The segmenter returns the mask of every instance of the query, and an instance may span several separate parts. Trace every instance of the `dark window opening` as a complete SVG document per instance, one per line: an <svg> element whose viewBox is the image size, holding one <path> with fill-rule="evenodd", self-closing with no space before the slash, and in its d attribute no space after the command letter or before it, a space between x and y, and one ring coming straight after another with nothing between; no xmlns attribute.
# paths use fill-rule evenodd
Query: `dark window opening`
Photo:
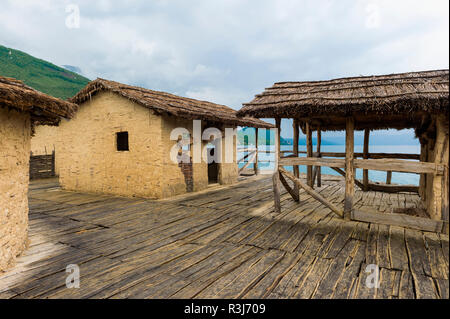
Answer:
<svg viewBox="0 0 450 319"><path fill-rule="evenodd" d="M129 151L129 145L128 136L128 132L120 132L116 133L116 139L117 151Z"/></svg>

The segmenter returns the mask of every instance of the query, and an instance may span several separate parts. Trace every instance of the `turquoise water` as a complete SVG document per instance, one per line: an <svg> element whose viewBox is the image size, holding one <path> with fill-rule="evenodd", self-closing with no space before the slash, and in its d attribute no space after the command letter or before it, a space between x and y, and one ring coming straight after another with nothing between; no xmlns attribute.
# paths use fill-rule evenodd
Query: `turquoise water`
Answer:
<svg viewBox="0 0 450 319"><path fill-rule="evenodd" d="M397 153L420 154L420 145L370 145L369 152L374 153ZM418 174L402 173L392 172L392 183L412 185L418 185L420 176ZM265 170L274 170L274 154L259 153L258 161L272 161L269 163L259 163L260 169ZM382 182L386 182L386 172L378 171L369 171L369 178L371 181ZM323 152L345 152L345 145L322 145L321 150ZM335 175L341 176L339 174L330 168L326 167L322 167L322 174ZM362 169L356 169L356 176L358 179L362 179ZM355 145L355 152L363 152L363 145ZM280 150L292 150L292 146L288 145L282 145ZM299 151L306 151L306 145L299 145ZM306 174L306 166L300 166L300 171ZM258 150L267 150L266 146L259 146ZM244 157L243 153L239 153L238 158ZM245 163L240 163L239 166L242 167ZM287 167L287 169L292 171L292 167ZM252 168L254 164L250 164L249 167ZM303 153L299 156L305 156ZM249 145L250 149L253 146Z"/></svg>

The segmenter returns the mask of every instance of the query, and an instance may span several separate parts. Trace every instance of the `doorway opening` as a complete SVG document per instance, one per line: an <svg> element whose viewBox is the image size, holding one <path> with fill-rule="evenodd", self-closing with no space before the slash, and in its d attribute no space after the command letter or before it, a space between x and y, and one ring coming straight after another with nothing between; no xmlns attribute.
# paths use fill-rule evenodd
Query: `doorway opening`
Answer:
<svg viewBox="0 0 450 319"><path fill-rule="evenodd" d="M218 179L219 167L215 160L215 150L216 152L215 146L212 146L208 151L208 182L209 184L213 184L218 183Z"/></svg>

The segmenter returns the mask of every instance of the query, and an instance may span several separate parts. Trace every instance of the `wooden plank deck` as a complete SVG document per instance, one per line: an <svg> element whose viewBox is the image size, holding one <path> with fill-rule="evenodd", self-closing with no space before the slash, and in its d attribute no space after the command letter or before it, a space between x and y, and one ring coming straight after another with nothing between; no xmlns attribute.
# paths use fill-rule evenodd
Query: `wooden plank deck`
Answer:
<svg viewBox="0 0 450 319"><path fill-rule="evenodd" d="M30 187L29 249L19 258L15 267L0 275L0 298L393 298L449 298L449 237L445 235L361 222L349 222L339 219L328 209L301 190L301 203L295 203L285 191L281 197L282 214L273 214L273 198L271 177L263 176L249 178L235 185L227 187L220 186L200 193L180 196L169 200L154 201L69 192L60 190L55 180L33 181ZM420 202L415 194L390 194L356 191L354 199L356 209L367 209L388 212L393 208L419 207ZM343 207L344 194L343 179L324 177L319 193L339 207ZM67 274L65 270L68 264L77 264L80 268L80 289L68 289L65 285ZM368 264L377 264L380 268L380 285L379 289L367 288L366 279L370 274L365 271Z"/></svg>

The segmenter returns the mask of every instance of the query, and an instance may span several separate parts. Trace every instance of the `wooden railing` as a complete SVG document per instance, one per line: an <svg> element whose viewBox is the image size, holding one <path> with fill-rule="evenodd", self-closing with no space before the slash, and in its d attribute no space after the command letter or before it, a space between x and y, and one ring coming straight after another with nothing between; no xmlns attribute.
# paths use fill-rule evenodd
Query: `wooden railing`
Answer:
<svg viewBox="0 0 450 319"><path fill-rule="evenodd" d="M422 181L426 175L443 176L437 180L442 184L441 188L446 190L443 194L448 194L448 166L441 157L434 162L427 162L422 148L421 154L383 153L369 153L369 142L370 128L365 128L364 133L363 153L354 153L354 145L355 119L352 115L345 118L345 152L322 152L320 148L321 144L321 129L320 124L314 123L314 129L309 118L300 120L293 117L294 142L293 149L280 151L281 133L281 118L275 117L276 131L275 139L277 152L276 159L278 164L272 177L274 197L274 212L281 213L280 188L281 183L297 202L300 198L299 187L346 220L351 220L377 222L400 226L416 227L416 229L442 231L448 232L448 197L443 196L442 203L437 203L435 211L438 216L442 208L444 221L422 221L418 217L396 214L384 214L380 218L379 214L361 213L354 209L355 186L360 187L363 191L402 192L424 192L424 185ZM337 208L327 199L314 189L316 177L318 186L320 179L320 170L322 166L329 167L345 178L345 189L343 210ZM413 185L391 185L392 172L410 173L421 174L421 183L420 187ZM369 170L386 171L386 184L370 184L369 179ZM298 150L299 135L297 130L300 125L306 136L306 152ZM306 165L306 184L299 177L299 165ZM312 139L312 129L317 130L317 145L314 153ZM361 183L355 176L356 169L363 169L363 179ZM293 187L283 181L286 177L294 183ZM443 143L439 146L442 155L447 144ZM293 166L293 173L286 171L285 166ZM306 154L306 157L299 157L299 154ZM446 184L443 180L447 180Z"/></svg>
<svg viewBox="0 0 450 319"><path fill-rule="evenodd" d="M444 172L444 165L426 162L415 162L406 160L386 159L372 159L368 160L364 159L354 159L353 164L354 168L382 171L386 171L388 180L385 185L369 183L366 186L354 177L354 183L360 188L364 190L383 191L391 193L402 192L411 192L418 193L419 189L416 185L390 185L390 181L392 172L397 172L423 174L429 174L442 175ZM344 177L346 176L344 169L346 164L344 159L332 158L284 157L279 160L279 167L302 165L321 167L323 166L331 168Z"/></svg>
<svg viewBox="0 0 450 319"><path fill-rule="evenodd" d="M387 158L397 159L420 160L420 155L418 154L391 153L370 153L366 155L368 159L389 159ZM345 158L345 153L341 152L320 152L321 157L332 157L341 158L339 157ZM282 154L293 154L288 157L295 156L294 152L285 150L280 152ZM361 153L354 153L354 158L363 158L365 154ZM307 152L303 151L299 151L298 154L307 154ZM316 157L320 154L314 151L313 156Z"/></svg>
<svg viewBox="0 0 450 319"><path fill-rule="evenodd" d="M238 165L242 162L248 159L248 160L243 167L242 167L238 170L238 174L241 175L244 170L251 164L254 163L254 167L255 175L259 174L258 173L258 166L257 168L258 162L257 164L258 158L257 160L258 153L258 149L254 148L256 149L251 149L237 150L240 152L246 152L247 154L236 162Z"/></svg>
<svg viewBox="0 0 450 319"><path fill-rule="evenodd" d="M354 159L353 161L355 169L356 168L381 171L394 172L416 173L419 174L424 173L442 175L444 171L444 166L439 164L424 162L415 162L406 160L384 159L372 159L368 160L362 159ZM344 159L331 158L299 157L289 157L287 158L282 158L278 161L280 166L289 166L300 165L333 167L338 168L345 168L346 164Z"/></svg>

